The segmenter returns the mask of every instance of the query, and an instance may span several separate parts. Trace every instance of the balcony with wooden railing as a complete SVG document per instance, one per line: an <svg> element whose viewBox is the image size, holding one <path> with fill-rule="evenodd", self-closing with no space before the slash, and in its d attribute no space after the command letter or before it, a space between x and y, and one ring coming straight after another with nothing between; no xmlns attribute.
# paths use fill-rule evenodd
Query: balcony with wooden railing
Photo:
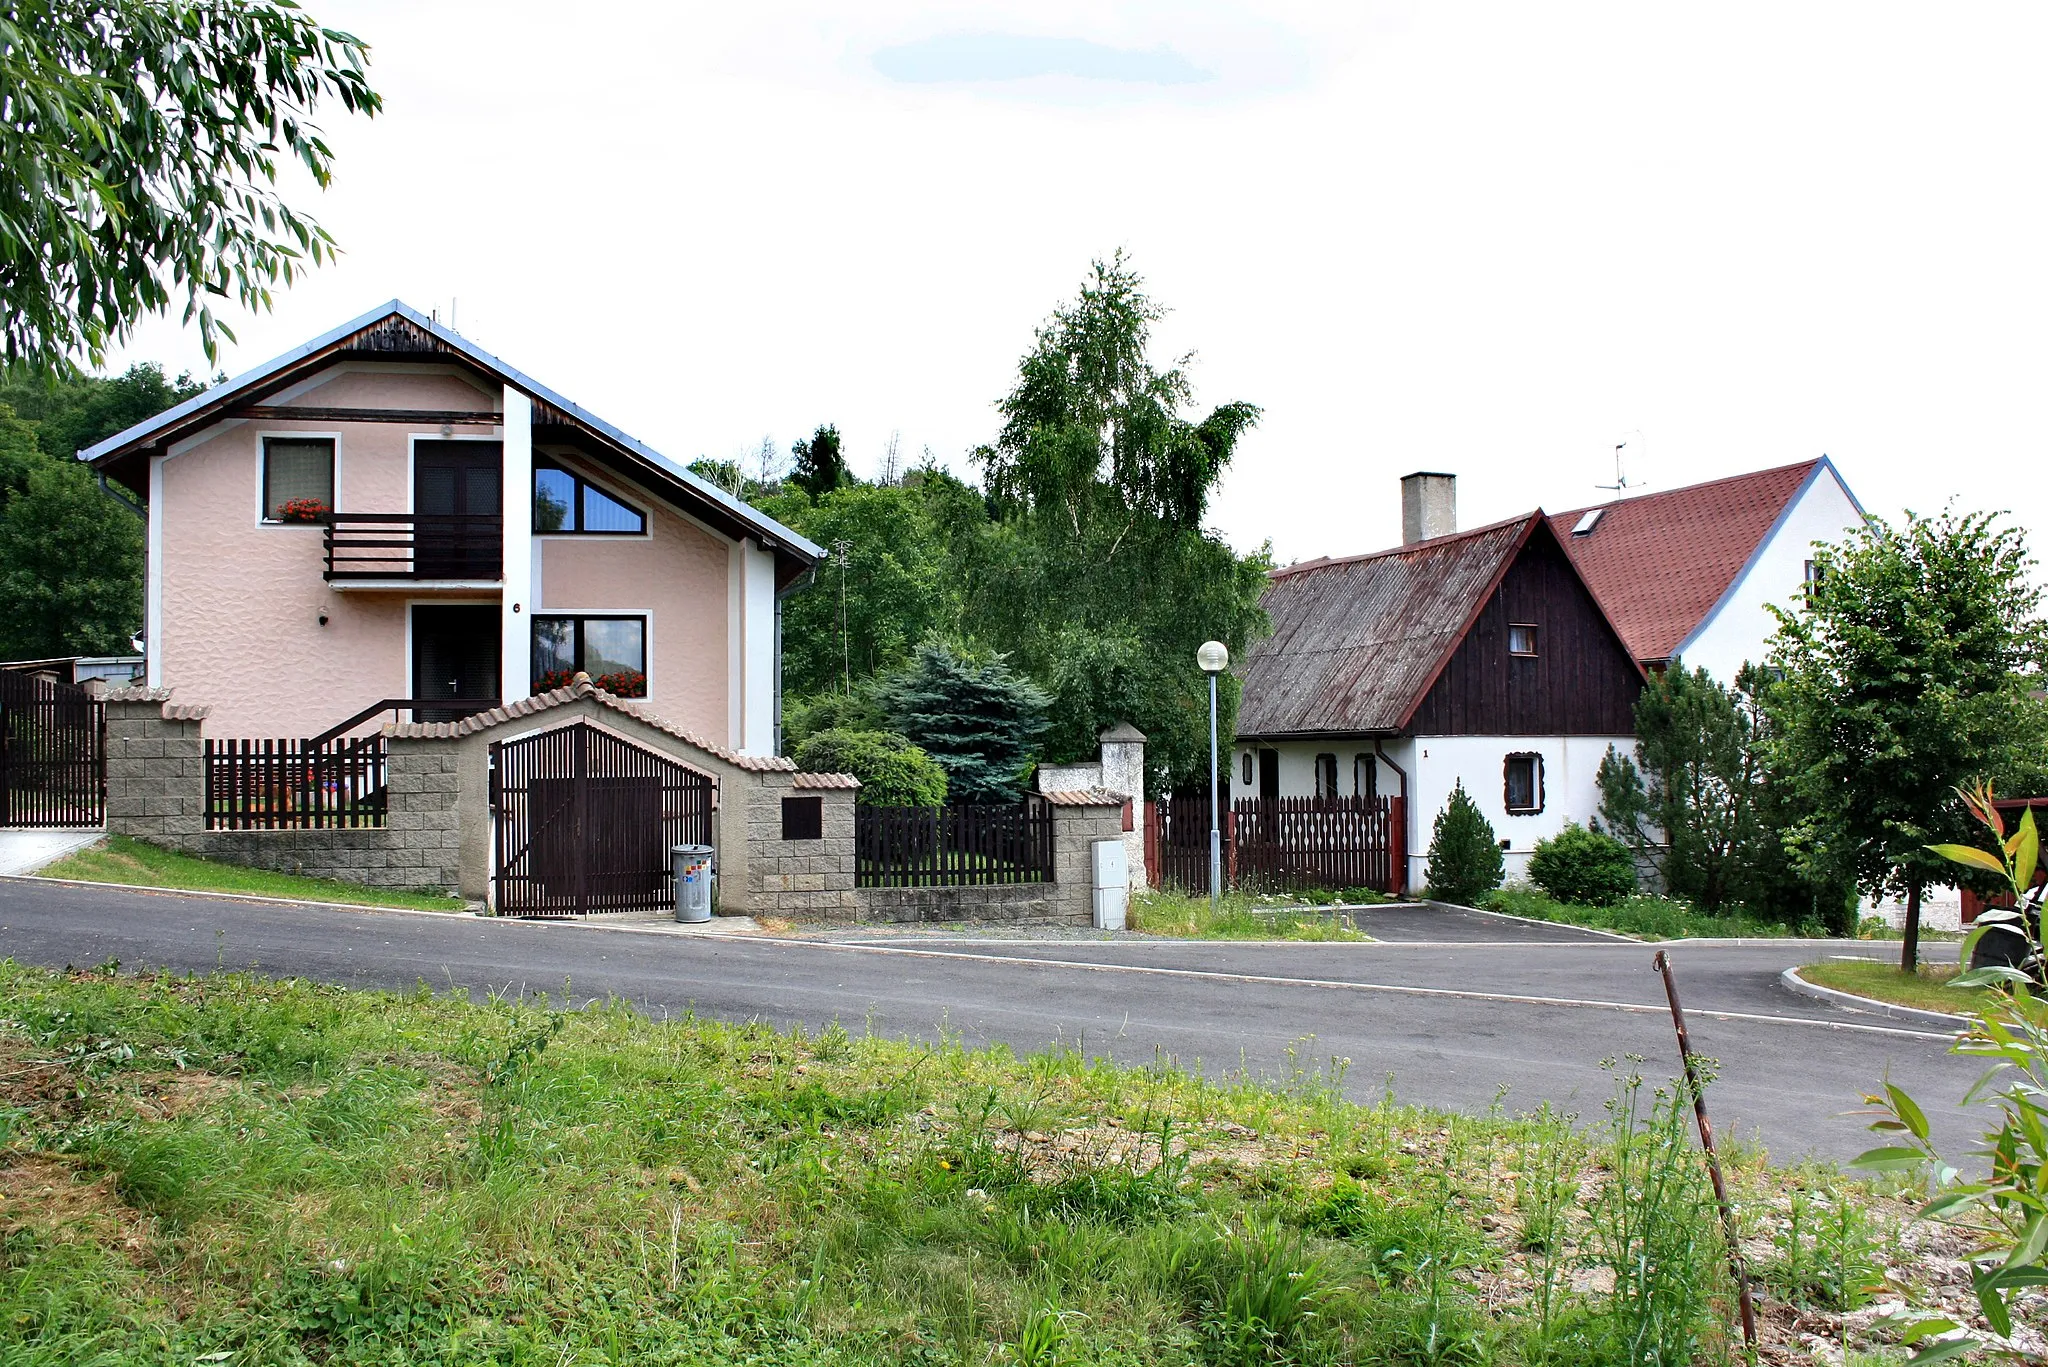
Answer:
<svg viewBox="0 0 2048 1367"><path fill-rule="evenodd" d="M503 518L499 515L391 514L334 512L325 516L325 580L340 585L374 586L380 582L397 586L415 586L423 580L467 584L497 584L502 580Z"/></svg>

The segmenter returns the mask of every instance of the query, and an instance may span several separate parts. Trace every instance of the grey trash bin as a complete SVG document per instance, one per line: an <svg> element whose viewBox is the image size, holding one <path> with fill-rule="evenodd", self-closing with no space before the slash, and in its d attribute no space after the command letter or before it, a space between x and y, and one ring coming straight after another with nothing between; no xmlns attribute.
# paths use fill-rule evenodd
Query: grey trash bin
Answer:
<svg viewBox="0 0 2048 1367"><path fill-rule="evenodd" d="M712 918L713 848L709 846L682 844L672 847L672 864L675 888L675 919L682 923L705 923Z"/></svg>

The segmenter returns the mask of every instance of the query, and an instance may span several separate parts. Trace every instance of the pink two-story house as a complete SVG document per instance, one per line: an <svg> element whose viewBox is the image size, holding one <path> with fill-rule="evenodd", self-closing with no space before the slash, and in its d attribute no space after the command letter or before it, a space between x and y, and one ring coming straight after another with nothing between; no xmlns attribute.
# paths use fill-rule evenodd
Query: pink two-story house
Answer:
<svg viewBox="0 0 2048 1367"><path fill-rule="evenodd" d="M780 599L823 557L819 547L396 300L81 453L107 483L130 491L147 512L146 682L212 708L209 729L226 736L313 737L380 703L399 703L410 720L451 720L483 704L515 700L561 685L580 671L697 735L742 754L771 755L778 745Z"/></svg>

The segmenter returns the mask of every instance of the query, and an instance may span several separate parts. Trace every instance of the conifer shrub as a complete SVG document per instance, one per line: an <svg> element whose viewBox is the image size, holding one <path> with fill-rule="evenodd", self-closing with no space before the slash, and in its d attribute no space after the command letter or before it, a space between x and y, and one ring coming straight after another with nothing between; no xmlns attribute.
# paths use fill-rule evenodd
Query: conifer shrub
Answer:
<svg viewBox="0 0 2048 1367"><path fill-rule="evenodd" d="M1505 873L1502 852L1494 828L1458 782L1445 807L1435 819L1426 867L1429 895L1437 900L1470 906L1480 896L1500 886Z"/></svg>
<svg viewBox="0 0 2048 1367"><path fill-rule="evenodd" d="M945 770L952 799L960 803L1010 803L1021 797L1021 782L1046 727L1047 697L1036 685L1010 668L1001 656L976 658L934 641L921 647L909 665L876 688L876 698L896 731L927 753Z"/></svg>
<svg viewBox="0 0 2048 1367"><path fill-rule="evenodd" d="M1621 841L1610 835L1569 823L1555 836L1536 842L1529 864L1529 877L1536 885L1561 902L1595 906L1610 906L1636 892L1637 878L1634 854Z"/></svg>

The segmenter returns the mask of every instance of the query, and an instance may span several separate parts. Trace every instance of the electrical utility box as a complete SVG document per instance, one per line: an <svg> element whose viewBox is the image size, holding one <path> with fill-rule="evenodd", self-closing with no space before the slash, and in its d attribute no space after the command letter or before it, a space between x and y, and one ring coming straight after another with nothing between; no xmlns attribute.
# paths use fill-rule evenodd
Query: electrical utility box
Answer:
<svg viewBox="0 0 2048 1367"><path fill-rule="evenodd" d="M1126 846L1119 837L1091 842L1091 860L1093 875L1093 924L1098 930L1125 930L1129 889Z"/></svg>

